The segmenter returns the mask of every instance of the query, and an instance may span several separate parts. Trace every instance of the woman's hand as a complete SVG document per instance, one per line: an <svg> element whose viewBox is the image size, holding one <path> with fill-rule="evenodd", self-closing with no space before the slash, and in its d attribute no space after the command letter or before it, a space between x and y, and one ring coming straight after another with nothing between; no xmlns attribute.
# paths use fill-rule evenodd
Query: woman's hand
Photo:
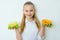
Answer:
<svg viewBox="0 0 60 40"><path fill-rule="evenodd" d="M45 33L45 27L41 27L40 31L40 35L42 39L44 39Z"/></svg>
<svg viewBox="0 0 60 40"><path fill-rule="evenodd" d="M16 35L16 39L18 40L22 40L21 33L20 35L19 29L15 29Z"/></svg>

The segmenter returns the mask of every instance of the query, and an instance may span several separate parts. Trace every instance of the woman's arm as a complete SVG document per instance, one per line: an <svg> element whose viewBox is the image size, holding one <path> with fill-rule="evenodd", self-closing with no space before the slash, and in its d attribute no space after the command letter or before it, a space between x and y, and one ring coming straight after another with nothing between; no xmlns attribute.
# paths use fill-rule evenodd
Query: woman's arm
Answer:
<svg viewBox="0 0 60 40"><path fill-rule="evenodd" d="M16 39L18 40L22 40L21 34L20 33L18 29L15 29L16 35Z"/></svg>
<svg viewBox="0 0 60 40"><path fill-rule="evenodd" d="M41 37L43 37L45 34L45 27L41 27L40 32Z"/></svg>
<svg viewBox="0 0 60 40"><path fill-rule="evenodd" d="M42 39L44 39L45 33L45 27L41 27L40 31L40 35Z"/></svg>

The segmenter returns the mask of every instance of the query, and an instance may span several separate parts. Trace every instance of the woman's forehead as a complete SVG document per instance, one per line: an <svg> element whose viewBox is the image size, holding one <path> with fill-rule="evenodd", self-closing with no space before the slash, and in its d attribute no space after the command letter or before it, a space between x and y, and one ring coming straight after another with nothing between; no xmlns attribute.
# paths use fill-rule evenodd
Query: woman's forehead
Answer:
<svg viewBox="0 0 60 40"><path fill-rule="evenodd" d="M33 5L25 5L23 9L34 9Z"/></svg>

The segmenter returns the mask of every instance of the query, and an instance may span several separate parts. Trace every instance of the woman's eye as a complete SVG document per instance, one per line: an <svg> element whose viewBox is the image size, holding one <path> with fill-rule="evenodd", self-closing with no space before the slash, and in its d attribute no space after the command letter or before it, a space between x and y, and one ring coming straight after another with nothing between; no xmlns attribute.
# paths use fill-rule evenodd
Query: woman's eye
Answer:
<svg viewBox="0 0 60 40"><path fill-rule="evenodd" d="M32 12L34 10L25 10L25 12L29 12L28 11Z"/></svg>
<svg viewBox="0 0 60 40"><path fill-rule="evenodd" d="M31 13L33 10L30 10Z"/></svg>
<svg viewBox="0 0 60 40"><path fill-rule="evenodd" d="M25 11L28 12L28 10Z"/></svg>

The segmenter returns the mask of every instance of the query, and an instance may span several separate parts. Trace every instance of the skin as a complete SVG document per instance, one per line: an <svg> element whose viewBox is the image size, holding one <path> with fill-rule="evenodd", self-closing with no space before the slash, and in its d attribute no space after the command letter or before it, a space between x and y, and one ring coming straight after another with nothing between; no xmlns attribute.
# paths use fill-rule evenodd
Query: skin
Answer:
<svg viewBox="0 0 60 40"><path fill-rule="evenodd" d="M23 9L23 12L26 17L28 20L28 21L32 21L33 20L33 16L35 11L33 6L31 5L25 5ZM16 33L16 36L17 40L22 40L22 38L18 30L19 29L15 29ZM40 34L41 37L45 36L44 35L44 27L41 27Z"/></svg>
<svg viewBox="0 0 60 40"><path fill-rule="evenodd" d="M33 16L35 11L34 12L34 7L31 5L25 5L23 11L24 14L28 20L28 21L32 21L33 20Z"/></svg>

